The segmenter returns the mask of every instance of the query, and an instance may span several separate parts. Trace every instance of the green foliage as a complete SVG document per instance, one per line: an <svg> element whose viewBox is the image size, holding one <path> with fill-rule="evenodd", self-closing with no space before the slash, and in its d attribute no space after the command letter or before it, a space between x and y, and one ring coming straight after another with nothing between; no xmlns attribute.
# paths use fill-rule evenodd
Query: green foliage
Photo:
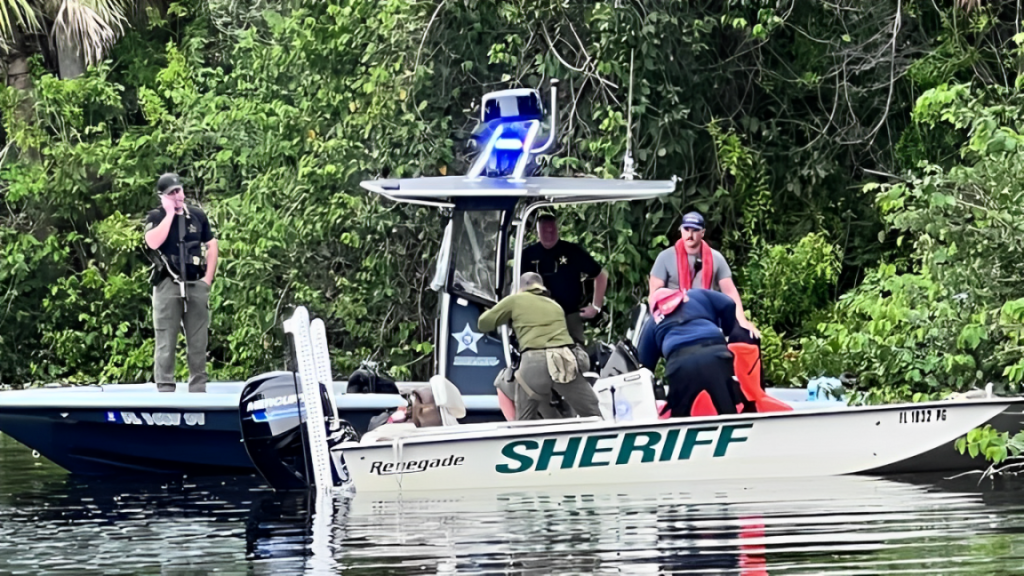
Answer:
<svg viewBox="0 0 1024 576"><path fill-rule="evenodd" d="M871 273L856 290L841 297L829 319L818 326L818 334L804 339L802 359L810 374L835 374L851 370L858 375L860 385L868 389L887 388L904 391L893 398L909 398L915 392L931 394L953 389L966 389L984 379L976 352L986 334L981 328L985 319L972 314L973 308L953 298L952 290L921 274L897 274L895 265L887 265Z"/></svg>
<svg viewBox="0 0 1024 576"><path fill-rule="evenodd" d="M875 398L929 397L1003 376L1015 383L1023 378L1020 293L1019 100L1014 72L1020 48L998 10L964 18L930 5L907 7L898 41L877 31L890 29L895 6L869 1L854 11L826 3L799 3L778 12L763 2L693 3L429 2L421 0L252 2L181 0L125 36L106 60L74 80L58 79L43 58L32 59L32 91L0 90L0 342L0 379L6 382L147 380L153 341L141 221L157 203L151 187L162 171L182 173L190 201L202 205L218 230L222 262L212 295L211 376L235 379L282 366L284 348L279 321L299 302L327 320L335 371L346 372L369 355L386 363L399 378L430 375L436 295L427 289L441 230L435 211L380 201L357 186L365 178L463 173L470 159L464 146L482 92L562 79L559 150L540 164L549 175L619 177L628 140L641 178L680 177L679 192L661 201L565 208L563 237L584 244L611 273L606 319L591 335L614 339L625 329L625 312L647 293L647 276L656 253L672 244L680 213L698 208L709 220L708 240L729 257L746 304L765 336L766 373L772 383L799 382L801 376L852 371ZM888 184L863 185L876 174L897 174ZM627 126L630 77L633 81L632 126Z"/></svg>
<svg viewBox="0 0 1024 576"><path fill-rule="evenodd" d="M743 284L747 293L746 306L761 324L773 326L778 330L793 331L799 329L806 320L829 304L837 281L840 268L840 256L837 248L821 233L811 233L794 244L759 246L752 251L748 265L743 272Z"/></svg>
<svg viewBox="0 0 1024 576"><path fill-rule="evenodd" d="M968 130L959 152L966 162L947 168L923 161L900 183L878 187L877 204L897 237L897 244L911 247L909 258L899 264L885 264L868 274L861 286L841 298L828 322L822 323L816 335L805 340L804 358L813 372L856 367L865 386L930 395L949 390L962 390L1007 376L1011 385L1021 382L1019 331L1020 307L1017 303L1024 295L1018 272L1024 264L1024 164L1015 130L1003 124L1019 117L1024 101L1015 90L952 88L943 86L925 92L913 112L922 129L941 123Z"/></svg>
<svg viewBox="0 0 1024 576"><path fill-rule="evenodd" d="M998 464L1004 461L1009 457L1018 457L1024 449L1024 432L1018 433L1011 438L1007 432L1001 432L986 424L984 427L972 429L964 436L956 440L955 447L962 454L969 454L972 458L980 455L987 461Z"/></svg>

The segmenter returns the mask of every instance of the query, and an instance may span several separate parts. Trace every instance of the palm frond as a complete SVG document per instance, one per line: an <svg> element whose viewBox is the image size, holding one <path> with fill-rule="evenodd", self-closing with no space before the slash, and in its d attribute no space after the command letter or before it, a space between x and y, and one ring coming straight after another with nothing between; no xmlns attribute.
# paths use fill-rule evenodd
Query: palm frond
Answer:
<svg viewBox="0 0 1024 576"><path fill-rule="evenodd" d="M36 9L30 0L0 0L0 52L5 53L9 50L14 37L15 26L19 26L25 32L36 32L42 29L41 23L36 16Z"/></svg>
<svg viewBox="0 0 1024 576"><path fill-rule="evenodd" d="M49 0L48 4L53 8L54 20L53 34L55 38L59 36L77 48L83 56L87 65L99 62L107 51L113 46L114 42L124 34L124 24L128 23L125 13L133 7L134 2L127 0Z"/></svg>

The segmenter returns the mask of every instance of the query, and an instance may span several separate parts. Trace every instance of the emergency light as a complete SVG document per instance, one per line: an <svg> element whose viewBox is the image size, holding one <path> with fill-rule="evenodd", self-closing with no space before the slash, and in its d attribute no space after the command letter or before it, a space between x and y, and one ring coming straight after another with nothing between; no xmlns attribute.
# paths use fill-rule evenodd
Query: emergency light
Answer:
<svg viewBox="0 0 1024 576"><path fill-rule="evenodd" d="M480 126L474 136L478 148L480 152L466 176L467 180L478 180L483 177L492 178L504 178L514 182L523 182L527 174L527 168L533 157L549 150L556 140L557 126L557 79L551 79L551 116L550 127L544 143L536 145L544 115L543 104L538 90L528 88L512 89L493 92L484 95L481 102Z"/></svg>

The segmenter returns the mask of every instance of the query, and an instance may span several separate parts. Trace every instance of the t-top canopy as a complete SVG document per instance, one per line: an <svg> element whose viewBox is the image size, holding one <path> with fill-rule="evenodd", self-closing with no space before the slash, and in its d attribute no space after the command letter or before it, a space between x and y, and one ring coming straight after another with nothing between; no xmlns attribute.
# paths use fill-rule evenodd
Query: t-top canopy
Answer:
<svg viewBox="0 0 1024 576"><path fill-rule="evenodd" d="M558 203L643 200L670 194L676 188L673 180L624 180L589 178L549 177L528 177L518 183L509 179L487 178L469 179L463 176L373 180L360 182L362 187L396 201L425 204L451 201L460 198L483 197L518 197L544 199Z"/></svg>

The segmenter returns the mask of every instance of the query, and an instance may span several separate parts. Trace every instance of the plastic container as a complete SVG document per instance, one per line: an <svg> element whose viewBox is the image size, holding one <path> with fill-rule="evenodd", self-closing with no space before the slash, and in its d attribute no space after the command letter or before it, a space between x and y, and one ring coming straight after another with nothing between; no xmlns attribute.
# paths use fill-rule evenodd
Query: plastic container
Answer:
<svg viewBox="0 0 1024 576"><path fill-rule="evenodd" d="M807 387L807 401L832 400L836 400L841 397L842 383L838 378L828 377L810 378Z"/></svg>
<svg viewBox="0 0 1024 576"><path fill-rule="evenodd" d="M647 368L642 369L598 380L593 387L599 398L599 403L603 418L608 421L622 422L633 421L657 421L659 417L654 391L654 376Z"/></svg>

